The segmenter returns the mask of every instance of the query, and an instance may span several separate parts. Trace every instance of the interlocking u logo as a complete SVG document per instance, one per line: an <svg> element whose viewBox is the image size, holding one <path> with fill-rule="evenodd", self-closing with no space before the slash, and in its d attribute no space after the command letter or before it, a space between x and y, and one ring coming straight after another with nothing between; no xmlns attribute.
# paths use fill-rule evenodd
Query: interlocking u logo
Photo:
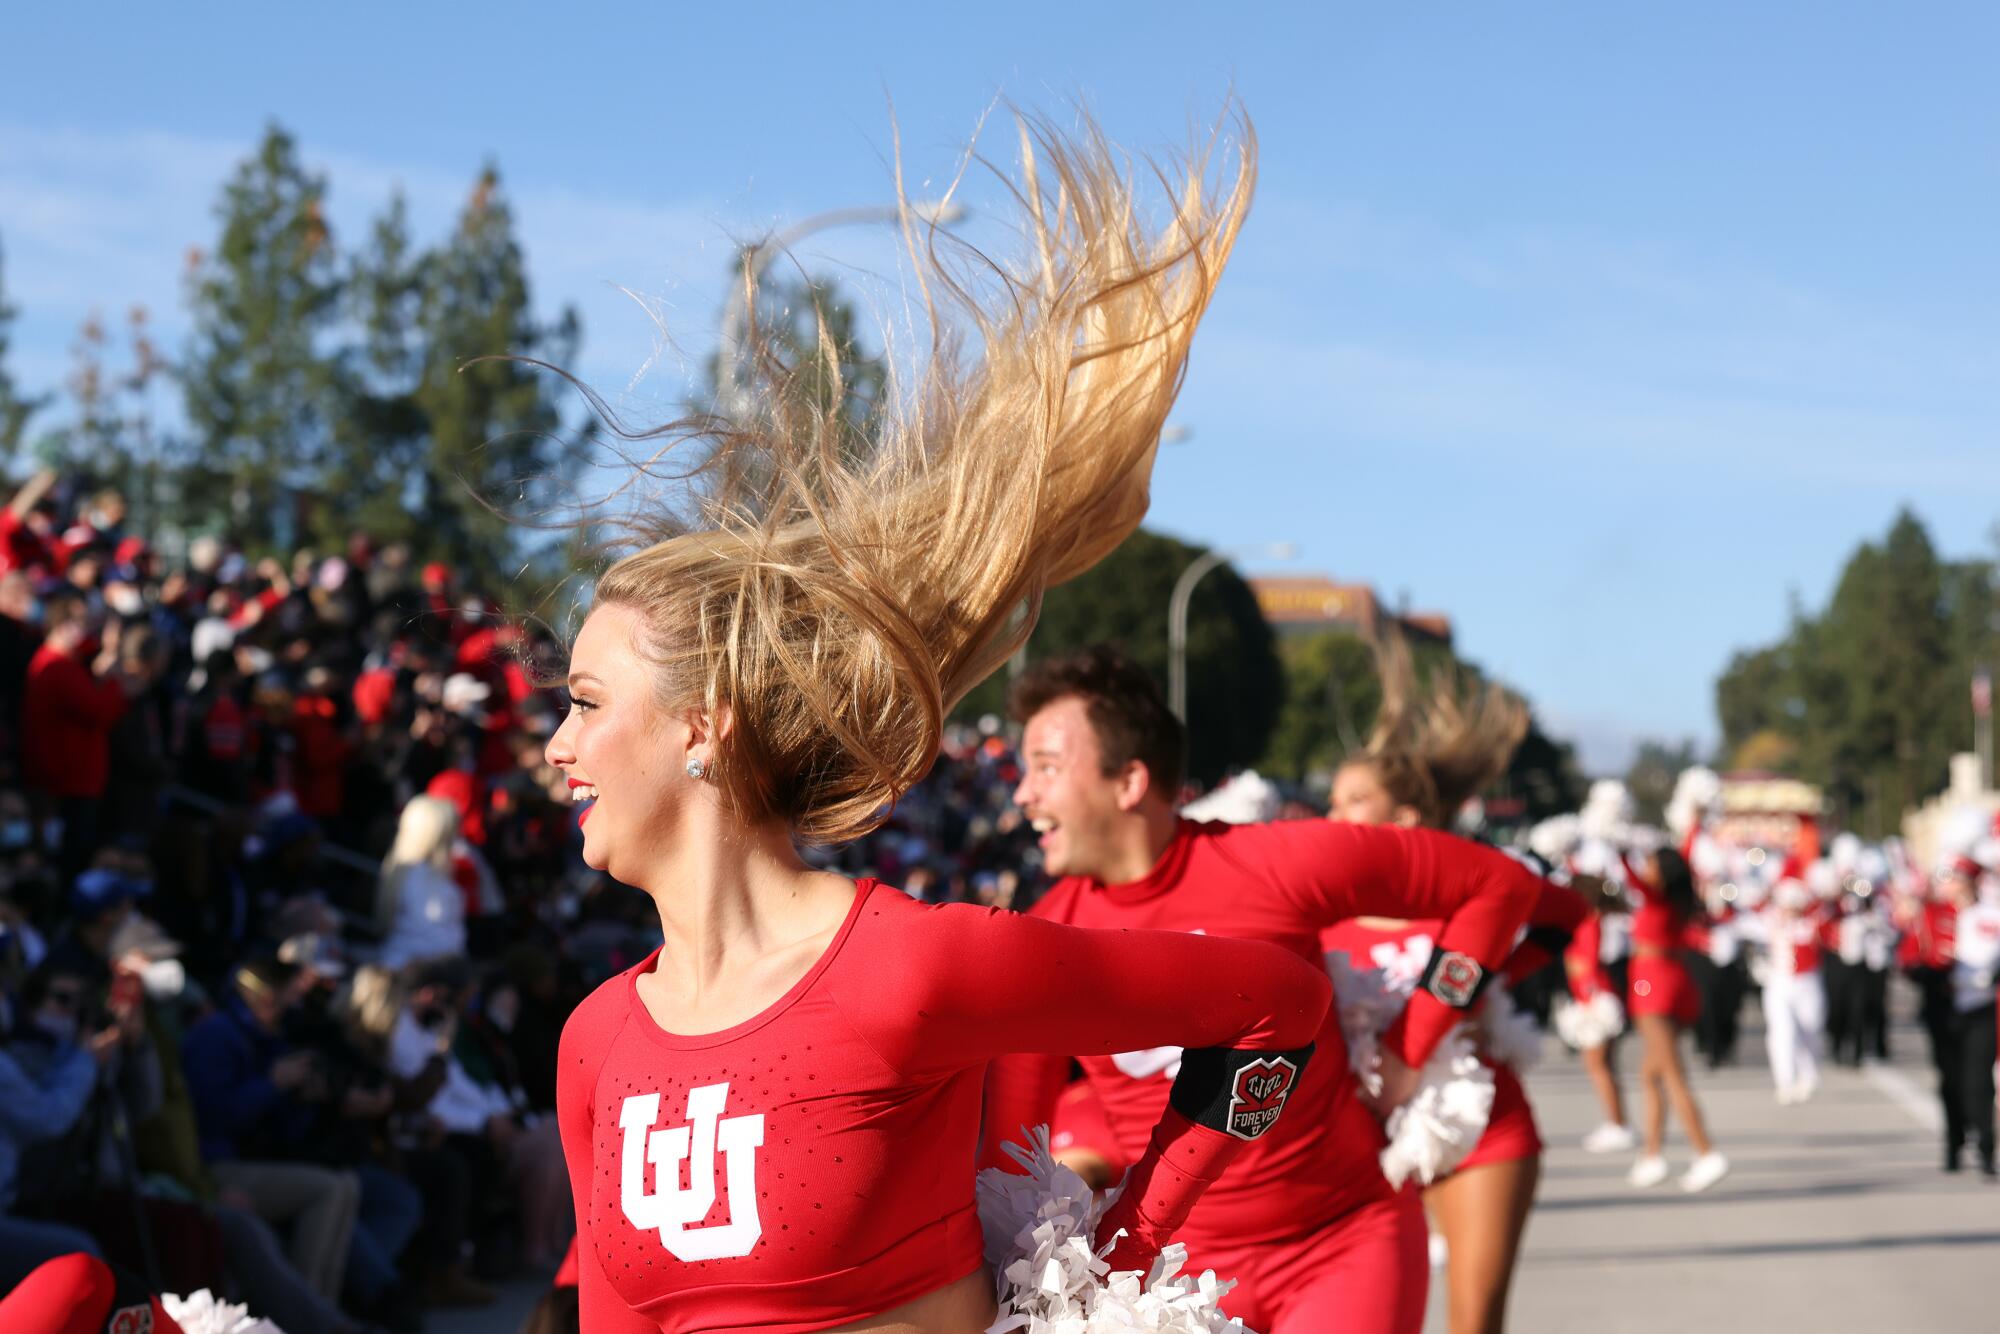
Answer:
<svg viewBox="0 0 2000 1334"><path fill-rule="evenodd" d="M729 1086L726 1082L689 1089L686 1113L688 1124L655 1130L661 1095L632 1095L623 1100L619 1120L622 1136L621 1205L627 1218L639 1230L657 1230L668 1253L685 1262L747 1256L761 1236L756 1187L756 1151L763 1144L764 1118L762 1114L722 1118ZM709 1213L716 1199L716 1157L719 1150L727 1162L728 1223L704 1227L694 1226ZM648 1192L644 1168L649 1161L653 1168L653 1190ZM686 1184L682 1184L682 1163L687 1163Z"/></svg>

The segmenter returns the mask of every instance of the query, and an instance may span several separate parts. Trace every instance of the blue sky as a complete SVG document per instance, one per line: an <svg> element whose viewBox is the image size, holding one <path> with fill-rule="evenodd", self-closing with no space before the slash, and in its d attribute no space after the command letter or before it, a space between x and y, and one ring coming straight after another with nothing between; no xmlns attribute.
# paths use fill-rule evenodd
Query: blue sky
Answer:
<svg viewBox="0 0 2000 1334"><path fill-rule="evenodd" d="M1713 737L1712 680L1733 649L1777 635L1792 591L1820 603L1848 550L1912 504L1948 555L1987 554L2000 508L2000 98L1992 72L2000 9L1978 5L1406 6L1205 6L1161 3L767 7L377 5L18 10L0 40L0 237L18 323L12 369L32 386L59 380L78 321L143 300L177 342L181 256L215 232L210 210L223 176L275 116L330 178L336 239L353 240L399 184L428 233L444 227L482 161L496 160L514 197L540 304L576 303L586 320L582 373L638 409L672 403L711 341L732 243L823 209L887 197L891 98L911 170L939 178L996 94L1043 109L1080 96L1127 145L1172 147L1234 88L1255 118L1263 153L1258 204L1200 338L1177 419L1193 436L1162 455L1151 524L1204 544L1298 543L1297 569L1328 571L1454 616L1463 650L1522 688L1598 769L1618 764L1639 735ZM891 287L888 238L851 230L815 238L801 257L877 298Z"/></svg>

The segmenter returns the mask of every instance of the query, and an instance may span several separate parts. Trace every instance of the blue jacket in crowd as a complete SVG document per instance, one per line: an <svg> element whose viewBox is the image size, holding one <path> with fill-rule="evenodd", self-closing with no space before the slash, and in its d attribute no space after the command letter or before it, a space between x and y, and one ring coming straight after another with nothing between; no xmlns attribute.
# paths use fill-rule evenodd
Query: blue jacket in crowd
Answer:
<svg viewBox="0 0 2000 1334"><path fill-rule="evenodd" d="M191 1029L183 1040L182 1055L185 1077L198 1122L200 1149L205 1162L238 1159L241 1141L254 1135L259 1141L296 1144L305 1140L314 1119L313 1110L277 1088L269 1076L273 1065L290 1050L285 1040L262 1029L240 997L234 996Z"/></svg>
<svg viewBox="0 0 2000 1334"><path fill-rule="evenodd" d="M97 1062L84 1048L65 1042L52 1052L50 1061L24 1064L13 1052L0 1051L0 1212L14 1203L21 1152L27 1146L64 1135L72 1129L87 1106L96 1081Z"/></svg>

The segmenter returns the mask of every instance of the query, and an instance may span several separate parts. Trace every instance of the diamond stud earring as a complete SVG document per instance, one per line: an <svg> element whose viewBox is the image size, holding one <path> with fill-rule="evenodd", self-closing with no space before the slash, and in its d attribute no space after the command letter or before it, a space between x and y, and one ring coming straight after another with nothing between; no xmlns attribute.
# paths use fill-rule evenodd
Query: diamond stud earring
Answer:
<svg viewBox="0 0 2000 1334"><path fill-rule="evenodd" d="M686 762L685 769L689 777L698 780L705 777L707 770L705 764L699 759L690 757Z"/></svg>

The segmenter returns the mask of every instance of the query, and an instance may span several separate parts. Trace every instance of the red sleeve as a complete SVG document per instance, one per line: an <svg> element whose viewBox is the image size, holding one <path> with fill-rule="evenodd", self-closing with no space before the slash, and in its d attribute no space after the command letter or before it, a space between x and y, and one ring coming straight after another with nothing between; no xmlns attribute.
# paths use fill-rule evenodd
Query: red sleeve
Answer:
<svg viewBox="0 0 2000 1334"><path fill-rule="evenodd" d="M1540 880L1540 892L1526 922L1527 934L1506 961L1502 973L1504 984L1513 985L1529 977L1562 954L1583 924L1592 914L1587 901L1575 892L1546 880Z"/></svg>
<svg viewBox="0 0 2000 1334"><path fill-rule="evenodd" d="M1052 1056L1103 1055L1162 1045L1266 1051L1290 1051L1313 1043L1331 1000L1327 974L1279 946L1258 941L1166 931L1096 930L1062 925L1001 909L964 905L927 906L891 898L887 911L900 909L894 946L880 951L880 966L867 972L865 988L834 993L883 1059L907 1080L923 1081L1018 1051Z"/></svg>
<svg viewBox="0 0 2000 1334"><path fill-rule="evenodd" d="M1604 979L1600 953L1602 936L1600 916L1592 915L1579 925L1563 956L1570 994L1578 1001L1588 1001L1599 991L1604 989Z"/></svg>
<svg viewBox="0 0 2000 1334"><path fill-rule="evenodd" d="M577 1219L577 1241L574 1250L579 1301L579 1328L594 1334L659 1334L659 1324L628 1306L606 1278L589 1232L594 1132L595 1087L607 1052L628 1012L616 1003L625 979L623 974L612 977L577 1008L562 1030L558 1059L557 1117Z"/></svg>
<svg viewBox="0 0 2000 1334"><path fill-rule="evenodd" d="M1625 853L1621 852L1618 856L1618 861L1625 883L1636 892L1648 903L1656 903L1661 901L1661 890L1651 881L1633 864Z"/></svg>
<svg viewBox="0 0 2000 1334"><path fill-rule="evenodd" d="M1157 1046L1291 1052L1313 1043L1332 997L1326 972L1278 946L1258 941L1172 932L1077 928L991 907L918 905L896 896L885 909L902 917L894 944L880 952L884 966L867 974L867 987L835 998L894 1070L913 1082L1020 1052L1041 1057L990 1069L981 1161L1002 1166L998 1143L1050 1118L1071 1055L1104 1055ZM1144 1268L1198 1197L1247 1143L1188 1121L1166 1108L1116 1214L1105 1216L1101 1239L1124 1227L1130 1235L1118 1251L1120 1267Z"/></svg>
<svg viewBox="0 0 2000 1334"><path fill-rule="evenodd" d="M1356 915L1443 920L1435 950L1468 956L1489 972L1500 967L1513 949L1516 933L1537 903L1543 881L1504 853L1438 831L1326 821L1295 821L1266 825L1244 825L1232 832L1229 848L1261 863L1281 894L1290 896L1309 923L1320 928ZM1411 1066L1419 1066L1465 1014L1420 989L1382 1038L1385 1044Z"/></svg>
<svg viewBox="0 0 2000 1334"><path fill-rule="evenodd" d="M989 1068L985 1085L979 1166L1019 1170L1001 1150L1006 1141L1018 1138L1021 1128L1054 1123L1058 1099L1070 1076L1071 1056L1039 1053L1007 1053L995 1058ZM1030 916L1060 922L1065 919L1069 898L1059 886L1027 910Z"/></svg>
<svg viewBox="0 0 2000 1334"><path fill-rule="evenodd" d="M115 679L94 677L83 665L66 656L51 665L43 678L49 688L52 702L59 711L83 725L99 730L109 729L122 715L127 705L127 695Z"/></svg>

